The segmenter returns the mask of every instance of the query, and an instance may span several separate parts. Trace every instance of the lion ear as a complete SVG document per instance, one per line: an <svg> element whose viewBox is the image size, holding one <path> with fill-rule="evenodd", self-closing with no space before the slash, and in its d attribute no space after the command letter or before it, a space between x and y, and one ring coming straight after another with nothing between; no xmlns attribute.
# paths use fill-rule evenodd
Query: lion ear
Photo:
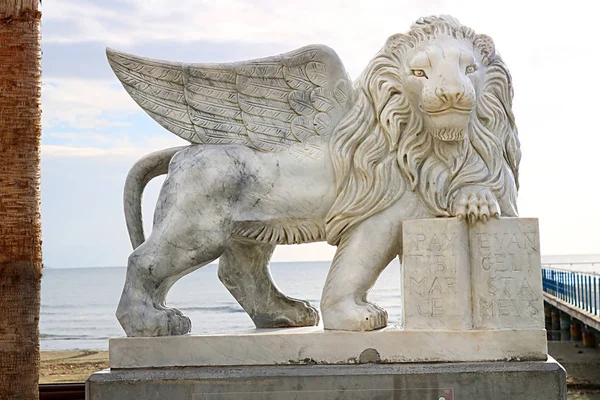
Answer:
<svg viewBox="0 0 600 400"><path fill-rule="evenodd" d="M409 39L409 35L399 33L389 37L386 42L385 47L390 50L393 50L398 47L401 43L405 43Z"/></svg>
<svg viewBox="0 0 600 400"><path fill-rule="evenodd" d="M480 52L484 65L489 66L496 56L495 45L491 37L484 34L480 34L475 37L474 44L475 48Z"/></svg>

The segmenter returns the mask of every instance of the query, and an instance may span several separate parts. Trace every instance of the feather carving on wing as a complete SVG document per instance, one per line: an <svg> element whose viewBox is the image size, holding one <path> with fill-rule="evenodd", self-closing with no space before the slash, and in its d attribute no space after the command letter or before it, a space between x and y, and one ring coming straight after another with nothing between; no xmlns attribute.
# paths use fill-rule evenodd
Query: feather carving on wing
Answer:
<svg viewBox="0 0 600 400"><path fill-rule="evenodd" d="M190 64L153 60L107 49L107 57L114 72L132 98L154 119L169 131L193 144L236 144L267 152L287 151L312 157L319 157L339 119L351 108L354 98L352 84L339 58L334 51L325 46L313 45L274 57L226 64Z"/></svg>

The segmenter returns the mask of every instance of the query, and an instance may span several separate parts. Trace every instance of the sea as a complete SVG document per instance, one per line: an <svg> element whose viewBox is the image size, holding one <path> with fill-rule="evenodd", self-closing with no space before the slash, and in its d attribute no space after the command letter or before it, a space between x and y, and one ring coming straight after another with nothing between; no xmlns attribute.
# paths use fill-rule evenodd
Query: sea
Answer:
<svg viewBox="0 0 600 400"><path fill-rule="evenodd" d="M45 268L42 282L40 325L40 350L108 349L108 338L125 336L115 316L116 307L122 290L126 271L126 267L102 267L98 268ZM192 334L244 331L254 328L252 321L217 278L217 264L210 264L184 277L173 286L167 298L167 305L178 308L192 320ZM315 262L275 262L271 264L271 271L275 282L282 292L289 296L309 301L318 308L323 285L330 265L330 261ZM368 298L387 310L390 324L401 325L401 287L399 262L397 258L383 271ZM583 255L579 256L553 256L543 257L543 262L556 268L600 273L600 255Z"/></svg>
<svg viewBox="0 0 600 400"><path fill-rule="evenodd" d="M114 316L125 278L126 267L100 267L96 268L45 268L42 280L40 323L40 350L108 349L108 338L126 336ZM213 333L249 330L255 328L250 318L217 278L217 264L209 264L179 280L172 288L167 298L167 305L179 309L192 320L192 334ZM289 296L305 300L318 307L323 286L331 261L317 262L275 262L271 264L271 272L274 280L281 291ZM384 270L368 298L388 310L390 324L401 323L400 266L396 259Z"/></svg>

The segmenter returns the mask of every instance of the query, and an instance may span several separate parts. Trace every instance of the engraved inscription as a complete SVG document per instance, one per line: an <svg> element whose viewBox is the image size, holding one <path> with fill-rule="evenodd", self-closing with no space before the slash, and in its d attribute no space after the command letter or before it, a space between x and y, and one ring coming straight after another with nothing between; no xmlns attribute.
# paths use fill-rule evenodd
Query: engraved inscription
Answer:
<svg viewBox="0 0 600 400"><path fill-rule="evenodd" d="M457 292L456 286L457 282L456 275L456 257L452 243L445 234L435 235L430 238L420 233L414 238L417 245L417 250L421 249L432 254L407 255L405 259L409 260L407 268L413 268L412 274L408 279L408 291L410 295L418 299L416 308L419 315L434 317L444 315L448 312L445 308L453 304L446 302L449 296L455 296ZM443 251L451 252L449 254L438 254ZM427 244L421 247L422 242ZM456 237L455 233L452 237Z"/></svg>
<svg viewBox="0 0 600 400"><path fill-rule="evenodd" d="M445 251L450 248L453 252L455 249L455 241L458 235L455 233L449 235L445 233L441 233L437 234L433 233L429 238L424 234L416 234L414 239L417 245L416 251L420 251L424 249L431 252L440 251Z"/></svg>
<svg viewBox="0 0 600 400"><path fill-rule="evenodd" d="M482 256L481 263L482 268L487 271L493 270L499 272L505 272L510 271L519 272L525 270L530 271L530 268L535 256L532 252L524 254L512 253L495 253Z"/></svg>
<svg viewBox="0 0 600 400"><path fill-rule="evenodd" d="M470 283L468 268L467 237L466 226L459 220L432 220L406 221L404 227L404 254L403 258L404 278L404 299L405 329L469 329L471 324Z"/></svg>
<svg viewBox="0 0 600 400"><path fill-rule="evenodd" d="M509 218L490 222L486 225L478 224L469 230L472 276L474 319L474 328L530 328L539 327L540 318L542 314L541 269L537 220Z"/></svg>
<svg viewBox="0 0 600 400"><path fill-rule="evenodd" d="M424 297L435 295L439 295L442 296L448 294L456 294L456 277L445 277L435 276L433 277L425 277L419 280L417 278L411 277L409 286L410 294L415 294Z"/></svg>
<svg viewBox="0 0 600 400"><path fill-rule="evenodd" d="M477 233L477 237L480 248L491 248L492 244L498 249L502 250L519 249L533 249L539 247L536 243L537 239L537 233L533 232L519 233L511 233L505 232L503 233Z"/></svg>
<svg viewBox="0 0 600 400"><path fill-rule="evenodd" d="M420 315L429 317L433 317L442 316L446 313L442 304L442 298L430 298L424 300L419 304L417 305L417 309Z"/></svg>
<svg viewBox="0 0 600 400"><path fill-rule="evenodd" d="M537 299L529 300L499 299L488 301L480 298L480 308L482 317L507 316L514 315L518 317L522 316L524 310L531 315L536 315L540 312L537 307Z"/></svg>

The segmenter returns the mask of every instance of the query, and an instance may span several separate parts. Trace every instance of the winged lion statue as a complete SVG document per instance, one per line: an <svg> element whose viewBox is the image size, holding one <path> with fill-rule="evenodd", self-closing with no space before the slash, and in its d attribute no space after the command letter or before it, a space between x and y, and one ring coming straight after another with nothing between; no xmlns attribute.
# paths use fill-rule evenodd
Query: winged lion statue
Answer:
<svg viewBox="0 0 600 400"><path fill-rule="evenodd" d="M286 296L274 285L268 265L275 246L324 241L338 247L322 292L321 307L324 329L367 331L387 326L387 312L366 298L382 270L402 252L402 222L409 219L458 216L475 225L502 215L517 216L516 200L520 154L517 131L512 110L512 79L490 36L478 34L449 16L419 18L408 32L391 36L356 81L352 82L335 52L326 46L312 45L274 57L223 64L192 64L153 60L107 49L109 63L125 89L148 115L169 131L189 142L187 146L165 149L141 158L132 168L126 180L124 196L126 222L134 250L128 261L126 282L116 315L128 336L182 335L191 331L190 319L176 309L167 307L165 298L170 288L181 277L219 258L218 277L258 327L288 327L318 325L320 312L308 302ZM141 205L142 190L152 177L167 174L159 196L151 234L146 239L142 228Z"/></svg>

